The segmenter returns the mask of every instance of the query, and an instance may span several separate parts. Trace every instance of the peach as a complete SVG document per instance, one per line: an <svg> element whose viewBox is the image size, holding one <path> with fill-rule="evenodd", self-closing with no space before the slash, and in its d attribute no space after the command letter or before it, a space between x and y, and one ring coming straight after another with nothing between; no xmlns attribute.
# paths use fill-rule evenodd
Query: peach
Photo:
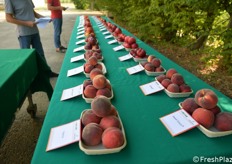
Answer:
<svg viewBox="0 0 232 164"><path fill-rule="evenodd" d="M95 65L95 68L97 68L101 70L103 70L103 68L102 64L98 63Z"/></svg>
<svg viewBox="0 0 232 164"><path fill-rule="evenodd" d="M144 61L143 61L139 63L144 67L145 67L146 64L150 62Z"/></svg>
<svg viewBox="0 0 232 164"><path fill-rule="evenodd" d="M98 60L95 56L91 56L87 61L87 63L88 63L93 66L96 66L94 65L98 64Z"/></svg>
<svg viewBox="0 0 232 164"><path fill-rule="evenodd" d="M218 99L217 95L211 90L209 89L202 89L198 91L197 91L195 95L195 100L198 105L206 109L211 109L215 107L217 105Z"/></svg>
<svg viewBox="0 0 232 164"><path fill-rule="evenodd" d="M97 94L96 92L97 97L98 95L102 95L108 97L109 99L112 95L111 90L107 88L101 88L103 89L98 89Z"/></svg>
<svg viewBox="0 0 232 164"><path fill-rule="evenodd" d="M179 91L179 86L177 84L171 83L172 84L168 85L167 89L169 92L178 93Z"/></svg>
<svg viewBox="0 0 232 164"><path fill-rule="evenodd" d="M155 59L152 59L151 64L155 66L155 67L159 67L161 64L161 60L157 58L153 58Z"/></svg>
<svg viewBox="0 0 232 164"><path fill-rule="evenodd" d="M105 76L103 75L97 75L93 78L92 83L93 81L93 86L97 89L101 89L106 87L107 80Z"/></svg>
<svg viewBox="0 0 232 164"><path fill-rule="evenodd" d="M122 146L124 143L124 137L122 132L119 128L113 127L109 127L111 128L108 128L103 132L102 137L102 143L105 148L116 148Z"/></svg>
<svg viewBox="0 0 232 164"><path fill-rule="evenodd" d="M180 92L191 92L192 90L190 86L186 84L182 84L181 86L180 84Z"/></svg>
<svg viewBox="0 0 232 164"><path fill-rule="evenodd" d="M90 73L91 71L94 67L94 66L88 63L85 63L84 65L84 69L85 73Z"/></svg>
<svg viewBox="0 0 232 164"><path fill-rule="evenodd" d="M155 71L156 72L164 72L164 68L161 66L160 66L156 68Z"/></svg>
<svg viewBox="0 0 232 164"><path fill-rule="evenodd" d="M151 59L157 58L155 56L151 55L149 55L147 59L147 62L151 62L153 60Z"/></svg>
<svg viewBox="0 0 232 164"><path fill-rule="evenodd" d="M173 74L171 78L171 82L175 84L180 85L184 84L184 79L182 75L178 73L174 73L176 74Z"/></svg>
<svg viewBox="0 0 232 164"><path fill-rule="evenodd" d="M101 53L95 52L94 51L92 55L96 57L98 60L101 59L102 59L102 57Z"/></svg>
<svg viewBox="0 0 232 164"><path fill-rule="evenodd" d="M102 128L97 124L95 123L90 123L88 124L83 128L82 133L82 140L85 145L90 146L95 146L101 143L101 140L103 132Z"/></svg>
<svg viewBox="0 0 232 164"><path fill-rule="evenodd" d="M85 80L83 84L83 88L85 89L88 85L92 85L92 81L90 80Z"/></svg>
<svg viewBox="0 0 232 164"><path fill-rule="evenodd" d="M111 114L111 103L109 99L107 97L103 96L99 95L101 96L96 96L91 103L91 108L95 114L99 117L103 117L107 116Z"/></svg>
<svg viewBox="0 0 232 164"><path fill-rule="evenodd" d="M84 92L84 96L87 98L92 98L96 97L97 90L93 85L89 85L85 87Z"/></svg>
<svg viewBox="0 0 232 164"><path fill-rule="evenodd" d="M105 87L109 89L111 92L112 89L111 85L109 81L108 80Z"/></svg>
<svg viewBox="0 0 232 164"><path fill-rule="evenodd" d="M100 74L103 75L102 69L101 71L99 68L95 68L91 70L90 74L90 78L92 81L95 76Z"/></svg>
<svg viewBox="0 0 232 164"><path fill-rule="evenodd" d="M173 68L172 68L170 69L166 72L166 77L170 79L171 79L172 75L178 72Z"/></svg>
<svg viewBox="0 0 232 164"><path fill-rule="evenodd" d="M188 98L184 100L181 105L183 109L189 113L191 116L193 112L193 111L197 109L198 107L199 109L199 105L195 102L194 98Z"/></svg>
<svg viewBox="0 0 232 164"><path fill-rule="evenodd" d="M116 107L113 105L111 105L111 110L110 115L118 116Z"/></svg>
<svg viewBox="0 0 232 164"><path fill-rule="evenodd" d="M87 60L92 56L93 52L91 51L86 51L84 55L86 60Z"/></svg>
<svg viewBox="0 0 232 164"><path fill-rule="evenodd" d="M102 129L104 130L110 127L114 127L121 128L121 124L118 118L119 117L113 116L115 115L111 115L109 116L103 117L100 122L99 124Z"/></svg>
<svg viewBox="0 0 232 164"><path fill-rule="evenodd" d="M214 125L217 130L222 131L227 131L232 130L232 113L226 112L222 112L216 115L216 116Z"/></svg>
<svg viewBox="0 0 232 164"><path fill-rule="evenodd" d="M200 124L206 128L210 128L213 125L215 117L214 116L213 112L209 110L202 108L197 108L192 114L193 119L194 119Z"/></svg>
<svg viewBox="0 0 232 164"><path fill-rule="evenodd" d="M148 71L152 72L156 71L155 70L154 64L153 66L152 64L148 62L148 63L145 64L144 69Z"/></svg>
<svg viewBox="0 0 232 164"><path fill-rule="evenodd" d="M214 108L210 109L208 109L214 113L214 115L216 115L221 112L221 110L219 106L217 104Z"/></svg>
<svg viewBox="0 0 232 164"><path fill-rule="evenodd" d="M160 75L159 75L155 78L161 83L165 78L166 80L166 76L162 74Z"/></svg>
<svg viewBox="0 0 232 164"><path fill-rule="evenodd" d="M82 124L85 126L90 123L95 123L99 124L101 120L101 118L95 115L92 110L88 110L84 111L84 112L81 119Z"/></svg>
<svg viewBox="0 0 232 164"><path fill-rule="evenodd" d="M169 79L165 79L163 80L162 80L161 84L166 88L171 84L171 80Z"/></svg>

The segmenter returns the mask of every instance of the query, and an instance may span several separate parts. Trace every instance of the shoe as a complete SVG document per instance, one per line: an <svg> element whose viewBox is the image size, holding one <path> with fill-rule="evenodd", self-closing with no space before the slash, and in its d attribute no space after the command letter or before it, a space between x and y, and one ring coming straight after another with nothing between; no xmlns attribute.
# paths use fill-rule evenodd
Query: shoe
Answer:
<svg viewBox="0 0 232 164"><path fill-rule="evenodd" d="M60 48L55 50L57 51L55 52L64 53L66 52L66 49L62 49Z"/></svg>
<svg viewBox="0 0 232 164"><path fill-rule="evenodd" d="M64 49L67 50L67 48L63 46L61 46L60 49Z"/></svg>
<svg viewBox="0 0 232 164"><path fill-rule="evenodd" d="M50 77L50 78L54 77L58 77L60 75L54 72L51 72Z"/></svg>

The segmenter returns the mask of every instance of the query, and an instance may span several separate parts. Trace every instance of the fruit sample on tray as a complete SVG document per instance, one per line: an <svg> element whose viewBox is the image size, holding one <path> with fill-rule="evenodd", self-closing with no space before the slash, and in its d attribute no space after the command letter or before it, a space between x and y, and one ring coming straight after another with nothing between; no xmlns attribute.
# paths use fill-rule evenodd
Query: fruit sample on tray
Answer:
<svg viewBox="0 0 232 164"><path fill-rule="evenodd" d="M96 155L114 153L118 152L126 146L126 140L125 133L122 122L120 118L117 110L105 96L96 96L91 103L91 109L84 110L81 115L81 127L82 125L81 139L79 142L79 146L82 151L89 155Z"/></svg>
<svg viewBox="0 0 232 164"><path fill-rule="evenodd" d="M232 134L232 113L228 112L222 111L218 104L218 98L217 96L212 90L208 89L202 89L198 91L197 91L194 97L195 98L188 98L179 104L179 106L189 113L193 118L195 120L201 125L197 127L207 136L210 137L218 137L227 135Z"/></svg>
<svg viewBox="0 0 232 164"><path fill-rule="evenodd" d="M90 74L90 79L84 81L83 84L83 92L82 96L84 100L88 103L91 103L95 97L100 95L103 96L107 97L108 99L112 99L113 97L113 90L109 80L98 70L94 69Z"/></svg>
<svg viewBox="0 0 232 164"><path fill-rule="evenodd" d="M130 53L136 63L137 62L147 61L148 57L147 53L146 52L143 48L136 48L138 49L134 49L130 50Z"/></svg>
<svg viewBox="0 0 232 164"><path fill-rule="evenodd" d="M107 74L105 73L107 72L105 66L102 62L99 62L96 56L91 56L86 62L84 65L84 71L83 71L87 78L88 77L89 77L90 72L94 69L96 68L100 69L103 73L103 74Z"/></svg>
<svg viewBox="0 0 232 164"><path fill-rule="evenodd" d="M137 49L138 48L138 44L136 43L136 39L133 37L129 36L125 36L123 44L122 44L127 51L129 51L133 49Z"/></svg>
<svg viewBox="0 0 232 164"><path fill-rule="evenodd" d="M89 60L90 57L95 56L96 57L98 61L103 61L103 57L101 53L93 51L86 51L84 55L84 59L85 61Z"/></svg>
<svg viewBox="0 0 232 164"><path fill-rule="evenodd" d="M174 68L170 68L172 69L167 70L166 75L163 74L156 77L155 79L161 83L164 86L165 90L164 90L166 94L170 97L177 97L175 98L182 97L188 97L191 93L192 95L193 91L190 86L185 83L184 78L181 74L179 74Z"/></svg>
<svg viewBox="0 0 232 164"><path fill-rule="evenodd" d="M140 64L144 67L145 71L148 76L157 76L165 73L166 71L161 65L161 60L152 55L150 55L148 56L146 61L140 62Z"/></svg>

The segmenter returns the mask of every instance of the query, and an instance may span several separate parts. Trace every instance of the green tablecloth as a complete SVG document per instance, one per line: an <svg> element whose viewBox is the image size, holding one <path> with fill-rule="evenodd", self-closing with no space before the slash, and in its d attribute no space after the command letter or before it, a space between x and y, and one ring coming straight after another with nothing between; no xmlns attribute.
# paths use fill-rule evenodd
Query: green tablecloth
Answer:
<svg viewBox="0 0 232 164"><path fill-rule="evenodd" d="M0 110L0 142L12 122L17 108L18 108L25 98L26 94L30 88L31 92L33 93L37 91L43 91L47 92L49 98L51 98L53 90L51 84L50 86L49 78L48 74L50 69L44 62L36 53L35 50L29 49L30 50L24 49L16 50L0 50Z"/></svg>
<svg viewBox="0 0 232 164"><path fill-rule="evenodd" d="M40 135L32 160L32 164L49 163L77 163L81 164L112 163L150 164L157 163L191 163L194 156L201 156L208 157L232 155L231 142L232 136L216 138L208 138L196 128L176 137L171 136L159 119L160 117L170 113L179 109L178 104L186 98L170 98L163 92L156 93L145 97L139 87L141 85L153 81L155 77L148 77L144 71L130 76L125 69L137 64L132 60L121 62L118 57L129 53L123 50L114 53L113 48L119 44L108 45L107 42L113 39L106 39L92 18L91 21L97 37L104 57L104 61L107 71L106 75L112 85L114 93L114 97L111 102L117 108L125 128L127 140L127 145L121 152L113 154L92 156L87 155L79 149L78 142L59 149L48 152L45 152L51 127L52 128L75 120L79 118L82 111L90 108L90 104L86 103L81 96L65 101L60 101L62 90L76 86L82 83L86 78L83 73L73 76L67 78L67 71L73 68L83 65L85 61L80 61L73 63L70 62L70 58L85 53L81 52L73 53L73 49L78 47L75 42L81 39L76 39L77 27L79 22L79 18L77 18L72 34L68 48L54 92ZM198 89L209 88L215 91L219 98L219 105L225 110L232 111L231 107L232 103L231 99L227 97L198 78L170 60L137 38L137 44L146 50L148 54L153 54L160 58L165 69L174 68L180 73L184 75L186 82L190 84L195 93ZM132 35L123 28L121 31L127 35Z"/></svg>

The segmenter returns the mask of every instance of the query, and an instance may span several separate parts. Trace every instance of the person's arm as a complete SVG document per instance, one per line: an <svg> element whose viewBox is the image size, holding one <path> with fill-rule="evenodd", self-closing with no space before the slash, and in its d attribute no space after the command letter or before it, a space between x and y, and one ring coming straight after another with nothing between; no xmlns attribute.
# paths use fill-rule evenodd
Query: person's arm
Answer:
<svg viewBox="0 0 232 164"><path fill-rule="evenodd" d="M41 18L45 16L41 15L35 11L34 10L34 14L35 18Z"/></svg>
<svg viewBox="0 0 232 164"><path fill-rule="evenodd" d="M16 19L13 17L13 14L6 13L5 16L7 22L15 24L20 25L31 27L33 27L37 24L33 21L24 21Z"/></svg>
<svg viewBox="0 0 232 164"><path fill-rule="evenodd" d="M47 9L50 10L66 10L66 7L60 6L53 6L49 3L47 3Z"/></svg>

